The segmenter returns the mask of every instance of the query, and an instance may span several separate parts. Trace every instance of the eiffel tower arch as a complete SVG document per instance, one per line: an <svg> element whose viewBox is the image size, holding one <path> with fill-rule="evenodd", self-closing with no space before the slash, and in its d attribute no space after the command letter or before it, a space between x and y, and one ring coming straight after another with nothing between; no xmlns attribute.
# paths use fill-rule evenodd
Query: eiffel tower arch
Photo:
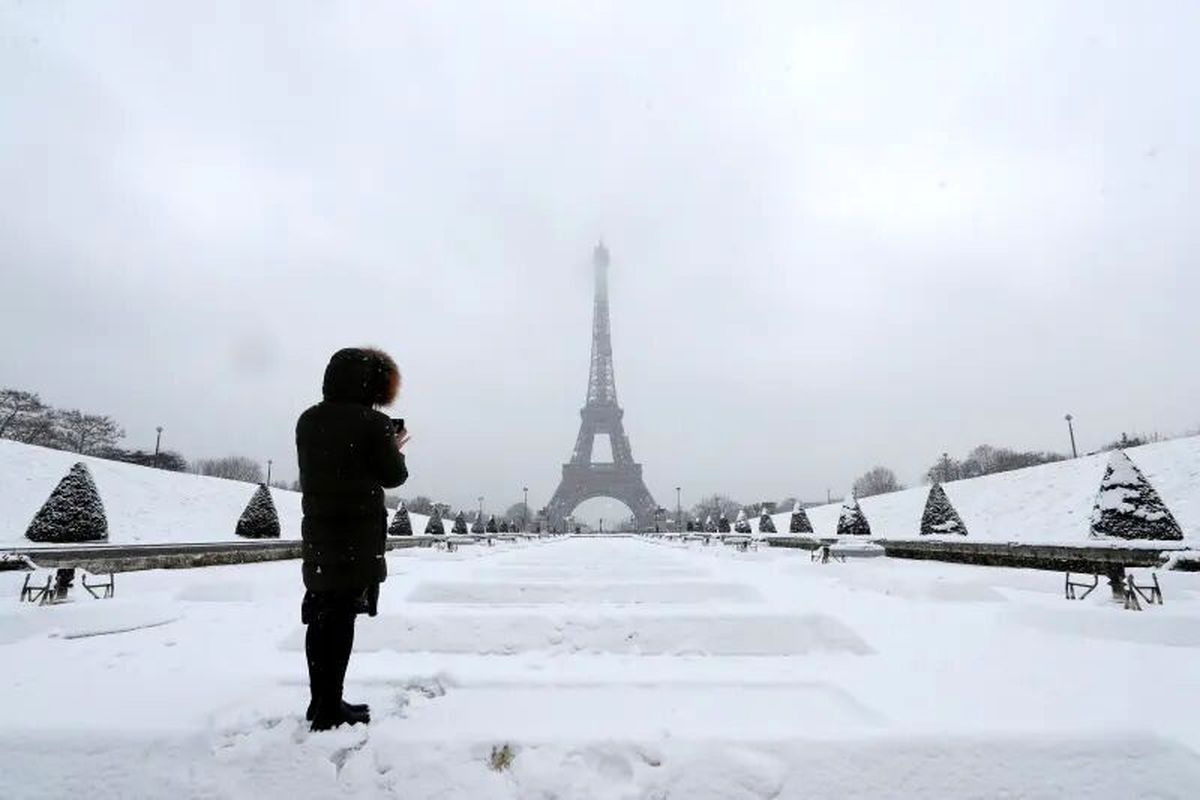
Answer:
<svg viewBox="0 0 1200 800"><path fill-rule="evenodd" d="M547 507L548 522L554 529L562 530L563 521L584 501L601 497L616 499L630 508L640 529L647 530L652 527L657 506L642 477L642 466L633 459L631 447L623 426L623 411L617 402L610 333L607 277L610 260L607 248L601 243L594 249L595 290L591 361L586 402L581 411L581 426L570 462L563 465L561 482ZM598 435L608 435L611 444L612 462L593 462L594 440Z"/></svg>

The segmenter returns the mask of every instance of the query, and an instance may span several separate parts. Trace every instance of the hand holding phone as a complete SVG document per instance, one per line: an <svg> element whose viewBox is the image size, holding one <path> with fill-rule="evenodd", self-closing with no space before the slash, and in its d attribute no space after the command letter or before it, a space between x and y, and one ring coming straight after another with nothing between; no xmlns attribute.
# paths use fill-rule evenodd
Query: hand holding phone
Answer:
<svg viewBox="0 0 1200 800"><path fill-rule="evenodd" d="M393 430L398 449L402 449L409 440L405 425L405 420L402 418L392 418Z"/></svg>

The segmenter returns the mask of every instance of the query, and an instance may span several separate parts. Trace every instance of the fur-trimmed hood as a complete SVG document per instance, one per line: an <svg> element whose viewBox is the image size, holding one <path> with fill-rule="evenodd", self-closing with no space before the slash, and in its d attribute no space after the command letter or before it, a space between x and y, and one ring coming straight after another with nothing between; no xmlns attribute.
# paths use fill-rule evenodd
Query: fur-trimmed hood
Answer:
<svg viewBox="0 0 1200 800"><path fill-rule="evenodd" d="M400 375L397 365L389 355L375 348L343 348L332 356L325 370L322 390L325 401L359 403L369 406L387 406L395 399L400 383Z"/></svg>

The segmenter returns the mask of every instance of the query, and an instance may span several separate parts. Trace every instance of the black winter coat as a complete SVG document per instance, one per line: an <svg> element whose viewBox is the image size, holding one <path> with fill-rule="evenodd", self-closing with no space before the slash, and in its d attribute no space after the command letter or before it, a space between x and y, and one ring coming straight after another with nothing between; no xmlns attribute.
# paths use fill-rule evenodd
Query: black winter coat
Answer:
<svg viewBox="0 0 1200 800"><path fill-rule="evenodd" d="M326 371L323 401L303 412L296 425L296 439L303 501L302 546L304 583L308 590L356 592L371 588L386 577L385 547L387 515L382 489L400 486L408 476L403 454L397 449L391 419L370 406L374 365L367 351L341 351ZM364 358L337 358L355 352Z"/></svg>

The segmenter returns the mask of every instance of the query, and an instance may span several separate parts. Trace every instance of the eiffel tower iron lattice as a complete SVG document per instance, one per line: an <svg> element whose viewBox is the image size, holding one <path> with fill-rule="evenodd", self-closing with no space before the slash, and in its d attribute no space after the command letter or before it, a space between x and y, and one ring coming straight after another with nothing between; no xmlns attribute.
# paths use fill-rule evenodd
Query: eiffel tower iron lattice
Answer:
<svg viewBox="0 0 1200 800"><path fill-rule="evenodd" d="M630 508L640 529L647 530L652 527L657 506L642 477L642 466L634 461L629 441L623 426L623 412L617 401L610 331L608 296L608 271L610 260L608 251L601 242L594 250L595 292L591 360L586 402L581 411L581 426L570 462L563 465L562 479L546 510L549 524L556 530L563 530L563 523L581 503L593 498L606 497L621 501ZM612 462L593 462L594 441L597 435L608 435L612 457Z"/></svg>

